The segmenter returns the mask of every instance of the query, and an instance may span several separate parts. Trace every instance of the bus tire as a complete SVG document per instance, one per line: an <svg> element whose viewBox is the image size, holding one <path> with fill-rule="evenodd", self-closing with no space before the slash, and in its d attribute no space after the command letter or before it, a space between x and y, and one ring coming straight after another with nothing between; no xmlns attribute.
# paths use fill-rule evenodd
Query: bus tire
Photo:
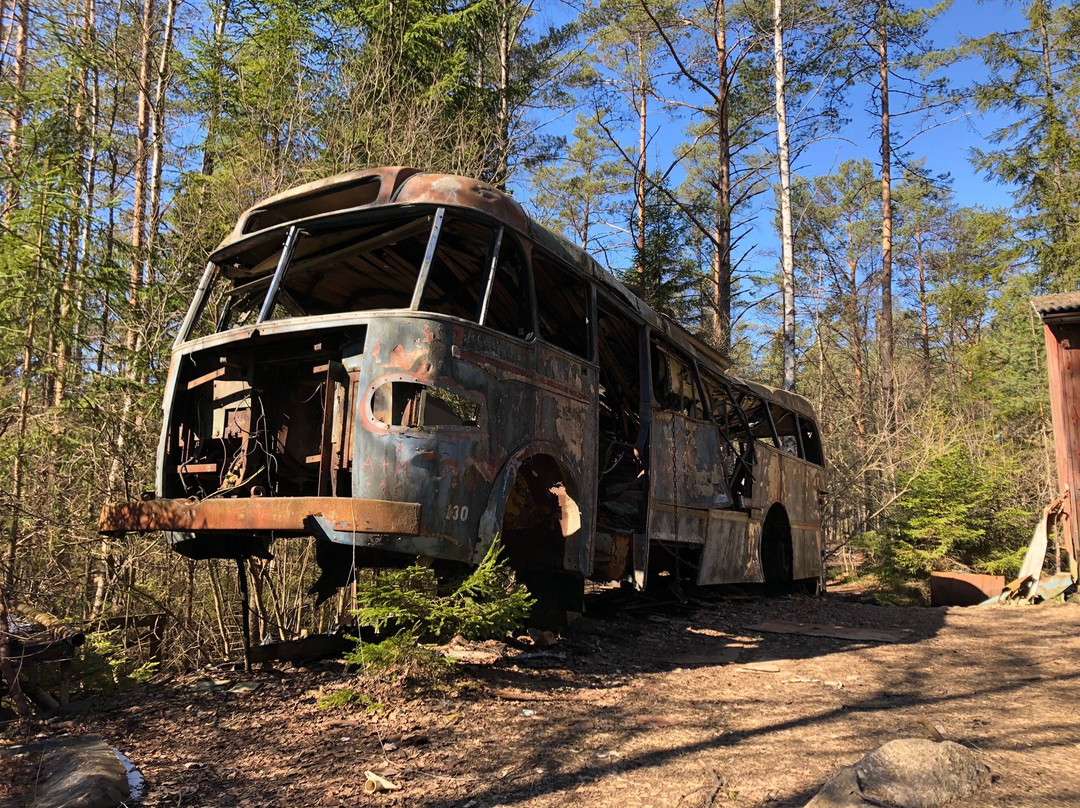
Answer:
<svg viewBox="0 0 1080 808"><path fill-rule="evenodd" d="M790 591L794 582L793 573L793 546L789 519L783 507L777 504L770 509L762 525L760 548L760 556L763 579L767 590L776 593L786 593Z"/></svg>

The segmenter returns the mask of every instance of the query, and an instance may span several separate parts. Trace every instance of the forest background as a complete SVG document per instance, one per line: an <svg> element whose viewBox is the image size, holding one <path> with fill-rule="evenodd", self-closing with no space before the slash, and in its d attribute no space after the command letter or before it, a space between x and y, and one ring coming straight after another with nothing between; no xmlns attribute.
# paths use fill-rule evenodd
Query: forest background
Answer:
<svg viewBox="0 0 1080 808"><path fill-rule="evenodd" d="M1080 8L1047 0L972 6L972 13L1016 22L1012 29L934 44L929 34L948 4L917 8L886 0L612 0L542 9L531 0L215 0L207 5L169 0L0 0L0 497L4 534L0 581L8 596L81 620L150 612L168 614L170 658L192 663L218 656L237 640L231 565L182 559L152 537L98 538L95 523L102 502L133 497L150 485L170 343L210 251L254 201L301 182L364 166L401 164L480 177L514 192L539 219L586 249L658 307L730 354L740 374L806 394L820 413L830 472L827 530L830 559L843 574L871 574L894 591L938 568L1010 573L1017 567L1036 515L1056 492L1041 327L1028 302L1033 294L1077 290L1080 271ZM281 544L274 562L252 561L253 599L263 630L281 636L334 621L334 606L316 613L304 597L311 548ZM1003 208L961 203L940 155L920 152L923 134L966 114L996 123L965 168L1012 194ZM817 172L808 156L854 131L871 134L843 147L850 158Z"/></svg>

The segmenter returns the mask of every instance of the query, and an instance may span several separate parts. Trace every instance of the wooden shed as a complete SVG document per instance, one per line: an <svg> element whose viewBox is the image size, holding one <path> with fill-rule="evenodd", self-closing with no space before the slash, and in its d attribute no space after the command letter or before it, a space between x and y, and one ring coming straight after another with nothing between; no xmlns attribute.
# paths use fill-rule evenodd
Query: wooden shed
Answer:
<svg viewBox="0 0 1080 808"><path fill-rule="evenodd" d="M1080 521L1077 506L1080 489L1080 292L1041 296L1032 299L1032 305L1043 321L1047 358L1058 476L1060 489L1064 497L1063 510L1064 547L1068 550L1074 577L1080 552Z"/></svg>

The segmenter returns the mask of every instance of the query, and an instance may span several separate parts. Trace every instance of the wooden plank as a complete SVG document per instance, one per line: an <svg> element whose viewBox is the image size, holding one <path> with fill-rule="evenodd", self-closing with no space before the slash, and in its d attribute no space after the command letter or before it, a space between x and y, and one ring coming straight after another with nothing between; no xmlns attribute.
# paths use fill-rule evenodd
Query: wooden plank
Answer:
<svg viewBox="0 0 1080 808"><path fill-rule="evenodd" d="M860 641L883 642L903 642L912 638L910 631L904 630L871 629L857 627L831 626L819 624L774 620L746 626L746 630L770 633L788 634Z"/></svg>
<svg viewBox="0 0 1080 808"><path fill-rule="evenodd" d="M187 383L187 389L191 390L209 382L219 378L227 372L228 367L222 366Z"/></svg>

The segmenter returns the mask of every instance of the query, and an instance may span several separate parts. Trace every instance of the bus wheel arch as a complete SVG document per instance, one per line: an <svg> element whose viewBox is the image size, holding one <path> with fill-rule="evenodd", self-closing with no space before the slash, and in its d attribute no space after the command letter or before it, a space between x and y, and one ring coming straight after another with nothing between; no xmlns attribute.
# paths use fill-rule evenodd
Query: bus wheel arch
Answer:
<svg viewBox="0 0 1080 808"><path fill-rule="evenodd" d="M771 506L761 526L760 555L762 578L766 585L781 588L789 588L793 582L793 542L790 522L786 509L778 502Z"/></svg>
<svg viewBox="0 0 1080 808"><path fill-rule="evenodd" d="M485 553L497 534L504 548L508 563L537 600L532 622L548 625L565 625L567 612L581 612L585 570L580 567L584 522L579 502L579 485L568 464L549 446L534 446L517 454L505 466L493 489L490 502L481 520L477 555Z"/></svg>

